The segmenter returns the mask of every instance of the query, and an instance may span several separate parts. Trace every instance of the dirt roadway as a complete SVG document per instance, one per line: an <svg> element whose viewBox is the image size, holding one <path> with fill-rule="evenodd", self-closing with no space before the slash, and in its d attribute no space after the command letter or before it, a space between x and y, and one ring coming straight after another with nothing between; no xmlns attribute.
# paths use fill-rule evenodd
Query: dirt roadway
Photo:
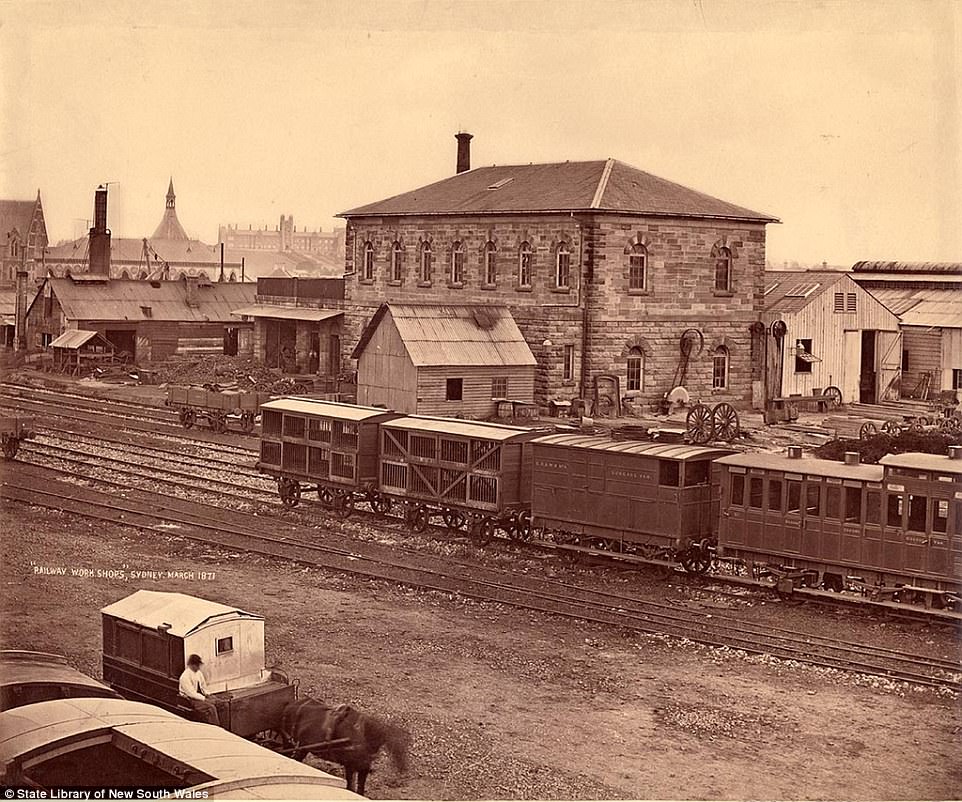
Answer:
<svg viewBox="0 0 962 802"><path fill-rule="evenodd" d="M354 702L407 727L415 735L410 773L399 778L385 761L369 781L368 792L374 798L471 799L485 798L938 799L962 797L962 708L960 701L873 680L861 686L832 673L772 664L655 637L644 637L517 611L208 550L184 541L64 518L55 513L11 505L2 510L2 646L66 653L78 668L99 676L100 608L140 587L189 592L266 614L269 658L300 678L302 690L325 700ZM109 580L35 574L33 565L68 568L215 571L214 580Z"/></svg>

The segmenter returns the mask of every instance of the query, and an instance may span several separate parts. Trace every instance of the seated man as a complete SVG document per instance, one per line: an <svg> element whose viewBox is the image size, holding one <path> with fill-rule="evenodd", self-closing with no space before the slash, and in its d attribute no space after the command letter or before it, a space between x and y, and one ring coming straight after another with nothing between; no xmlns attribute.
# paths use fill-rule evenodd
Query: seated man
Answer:
<svg viewBox="0 0 962 802"><path fill-rule="evenodd" d="M219 716L216 705L206 697L209 696L204 675L199 669L203 662L199 655L193 654L188 657L187 667L180 677L179 684L179 696L187 700L191 707L200 714L204 722L220 726Z"/></svg>

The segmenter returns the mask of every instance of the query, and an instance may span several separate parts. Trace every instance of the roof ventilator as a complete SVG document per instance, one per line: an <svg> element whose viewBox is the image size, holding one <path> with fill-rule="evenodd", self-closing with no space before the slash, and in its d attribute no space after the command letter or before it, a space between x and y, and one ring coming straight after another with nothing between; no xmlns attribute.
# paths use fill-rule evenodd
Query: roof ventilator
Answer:
<svg viewBox="0 0 962 802"><path fill-rule="evenodd" d="M844 464L849 465L860 465L860 453L856 451L848 451L844 453Z"/></svg>
<svg viewBox="0 0 962 802"><path fill-rule="evenodd" d="M950 445L948 448L948 455L949 459L956 460L962 460L962 446L958 445Z"/></svg>
<svg viewBox="0 0 962 802"><path fill-rule="evenodd" d="M797 445L793 445L788 447L788 459L801 459L802 455L802 447Z"/></svg>

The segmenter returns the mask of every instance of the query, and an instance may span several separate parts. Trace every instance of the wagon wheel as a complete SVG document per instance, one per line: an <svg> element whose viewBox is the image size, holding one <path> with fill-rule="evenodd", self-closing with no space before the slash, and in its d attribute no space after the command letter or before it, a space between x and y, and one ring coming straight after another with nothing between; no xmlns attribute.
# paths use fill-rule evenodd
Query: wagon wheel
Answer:
<svg viewBox="0 0 962 802"><path fill-rule="evenodd" d="M700 355L704 348L704 337L700 331L696 329L691 328L684 331L680 340L680 352L685 356L691 356L696 339L698 343L698 349L694 356L696 357Z"/></svg>
<svg viewBox="0 0 962 802"><path fill-rule="evenodd" d="M680 561L682 566L688 573L697 574L703 574L710 568L712 559L709 551L698 544L692 544L686 552L681 557Z"/></svg>
<svg viewBox="0 0 962 802"><path fill-rule="evenodd" d="M713 415L708 405L698 404L689 411L686 419L687 429L687 434L690 441L697 444L707 443L713 438Z"/></svg>
<svg viewBox="0 0 962 802"><path fill-rule="evenodd" d="M426 507L422 505L417 505L408 511L407 518L408 524L414 532L419 533L424 532L428 527L430 520L430 515Z"/></svg>
<svg viewBox="0 0 962 802"><path fill-rule="evenodd" d="M182 426L186 429L192 428L196 422L196 412L193 408L187 407L180 410L179 416Z"/></svg>
<svg viewBox="0 0 962 802"><path fill-rule="evenodd" d="M334 498L334 509L335 513L340 519L345 520L349 517L354 510L355 504L355 499L353 493L349 492L342 492L336 494Z"/></svg>
<svg viewBox="0 0 962 802"><path fill-rule="evenodd" d="M302 383L296 383L291 387L291 392L298 394L304 394L308 392L308 386Z"/></svg>
<svg viewBox="0 0 962 802"><path fill-rule="evenodd" d="M380 515L387 515L391 509L392 503L390 498L381 494L376 491L371 491L368 496L368 502L373 512Z"/></svg>
<svg viewBox="0 0 962 802"><path fill-rule="evenodd" d="M728 403L717 404L712 412L712 425L715 437L729 443L733 442L738 438L740 429L738 415L735 409Z"/></svg>
<svg viewBox="0 0 962 802"><path fill-rule="evenodd" d="M866 440L878 435L878 428L874 422L867 422L862 424L859 430L859 440Z"/></svg>
<svg viewBox="0 0 962 802"><path fill-rule="evenodd" d="M494 535L494 524L491 518L487 517L476 517L473 521L471 527L471 532L477 541L479 545L487 545Z"/></svg>
<svg viewBox="0 0 962 802"><path fill-rule="evenodd" d="M933 422L931 418L927 416L922 416L917 419L917 422L923 426L930 426Z"/></svg>
<svg viewBox="0 0 962 802"><path fill-rule="evenodd" d="M283 505L289 507L294 507L299 504L301 495L301 488L298 481L285 478L278 479L278 491Z"/></svg>
<svg viewBox="0 0 962 802"><path fill-rule="evenodd" d="M958 418L952 417L946 417L941 420L939 424L939 429L948 432L954 432L959 430L960 426L960 422Z"/></svg>
<svg viewBox="0 0 962 802"><path fill-rule="evenodd" d="M530 510L521 510L517 514L512 516L511 527L509 531L509 537L514 540L521 541L529 541L532 537L532 522Z"/></svg>
<svg viewBox="0 0 962 802"><path fill-rule="evenodd" d="M240 421L241 430L245 433L250 433L253 431L255 424L255 413L247 411L242 413Z"/></svg>
<svg viewBox="0 0 962 802"><path fill-rule="evenodd" d="M19 440L15 437L9 437L11 438L4 439L2 447L4 457L9 460L14 459L19 449Z"/></svg>
<svg viewBox="0 0 962 802"><path fill-rule="evenodd" d="M334 495L330 489L323 486L319 486L317 492L320 501L324 507L330 509L334 507L335 499Z"/></svg>
<svg viewBox="0 0 962 802"><path fill-rule="evenodd" d="M442 516L445 526L452 531L458 531L462 530L466 522L466 516L462 512L455 510L445 510Z"/></svg>
<svg viewBox="0 0 962 802"><path fill-rule="evenodd" d="M882 432L886 434L894 436L900 434L902 427L898 422L893 420L887 420L882 426Z"/></svg>
<svg viewBox="0 0 962 802"><path fill-rule="evenodd" d="M842 403L842 391L836 386L828 386L823 391L823 395L827 397L828 403L832 406L840 406Z"/></svg>
<svg viewBox="0 0 962 802"><path fill-rule="evenodd" d="M921 419L916 419L911 422L909 427L909 431L916 434L924 432L924 427Z"/></svg>

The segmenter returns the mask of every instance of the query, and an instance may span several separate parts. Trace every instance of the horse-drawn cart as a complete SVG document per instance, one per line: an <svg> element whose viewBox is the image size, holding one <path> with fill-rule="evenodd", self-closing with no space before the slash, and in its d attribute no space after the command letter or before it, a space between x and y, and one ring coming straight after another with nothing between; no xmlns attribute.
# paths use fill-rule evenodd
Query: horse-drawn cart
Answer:
<svg viewBox="0 0 962 802"><path fill-rule="evenodd" d="M33 418L13 415L0 418L0 444L2 448L4 458L9 460L14 459L19 449L20 441L27 439L33 439L35 435Z"/></svg>
<svg viewBox="0 0 962 802"><path fill-rule="evenodd" d="M231 422L236 421L243 433L252 433L258 417L258 407L271 399L271 394L264 392L219 391L197 386L169 386L166 406L177 409L181 425L186 429L190 429L200 420L205 420L211 429L216 432L227 432Z"/></svg>

